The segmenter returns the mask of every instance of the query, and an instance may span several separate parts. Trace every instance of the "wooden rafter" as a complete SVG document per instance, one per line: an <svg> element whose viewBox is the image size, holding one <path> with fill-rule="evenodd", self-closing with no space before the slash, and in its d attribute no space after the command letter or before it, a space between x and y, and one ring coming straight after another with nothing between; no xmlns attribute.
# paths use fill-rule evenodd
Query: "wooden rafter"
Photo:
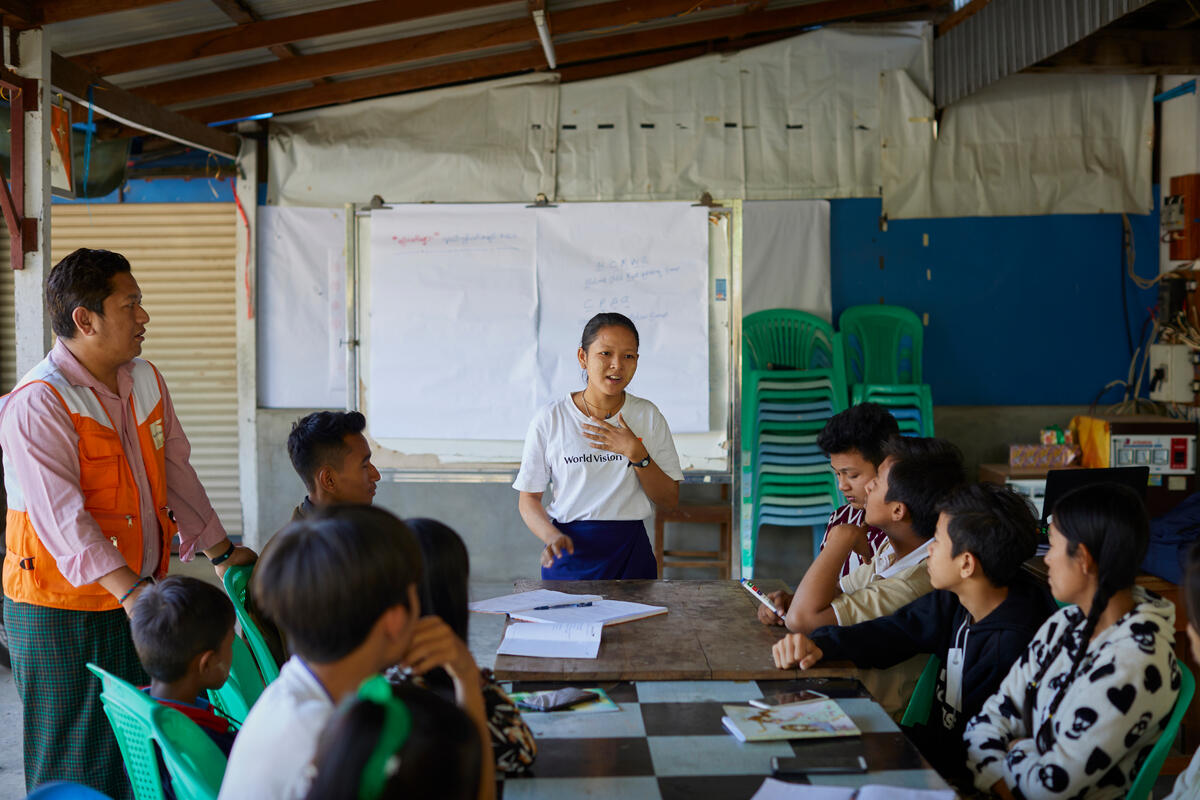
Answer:
<svg viewBox="0 0 1200 800"><path fill-rule="evenodd" d="M248 24L261 21L260 17L245 4L244 0L209 0L216 6L228 17L234 22L240 24ZM267 48L281 61L297 58L300 54L292 44L275 44Z"/></svg>
<svg viewBox="0 0 1200 800"><path fill-rule="evenodd" d="M1141 30L1110 27L1102 30L1025 70L1029 72L1064 72L1130 74L1195 74L1200 71L1200 36L1193 30Z"/></svg>
<svg viewBox="0 0 1200 800"><path fill-rule="evenodd" d="M238 153L239 141L236 136L212 128L148 102L107 82L71 61L57 54L52 54L50 83L54 89L76 102L87 104L89 100L89 87L96 108L111 119L180 143L235 158Z"/></svg>
<svg viewBox="0 0 1200 800"><path fill-rule="evenodd" d="M231 28L185 35L73 56L76 62L101 75L109 75L195 59L262 48L377 26L407 22L431 16L495 5L503 0L439 0L436 4L390 0L374 0L352 5L244 24Z"/></svg>
<svg viewBox="0 0 1200 800"><path fill-rule="evenodd" d="M972 0L964 6L950 15L941 23L937 27L937 35L940 36L945 34L983 9L991 0Z"/></svg>
<svg viewBox="0 0 1200 800"><path fill-rule="evenodd" d="M239 68L138 87L131 90L152 102L166 106L352 72L483 50L489 48L538 42L538 34L530 16L523 15L512 19L409 37L304 56L284 62L259 65L250 70ZM697 5L696 0L644 0L639 3L617 1L557 12L554 17L555 31L560 35L634 24L669 17L686 12ZM706 8L744 5L749 0L706 0Z"/></svg>
<svg viewBox="0 0 1200 800"><path fill-rule="evenodd" d="M121 11L131 10L163 4L174 0L0 0L0 13L10 16L30 25L36 26L67 21Z"/></svg>
<svg viewBox="0 0 1200 800"><path fill-rule="evenodd" d="M520 72L541 67L545 63L538 46L533 45L516 52L406 70L373 77L341 81L311 89L286 91L263 96L199 107L182 112L186 116L206 122L235 119L267 112L279 113ZM556 46L559 63L565 65L716 40L737 39L751 34L780 29L794 29L832 20L877 13L882 10L899 11L928 4L922 0L829 0L816 3L773 11L754 12L733 17L601 37ZM561 29L563 11L556 15L556 28Z"/></svg>

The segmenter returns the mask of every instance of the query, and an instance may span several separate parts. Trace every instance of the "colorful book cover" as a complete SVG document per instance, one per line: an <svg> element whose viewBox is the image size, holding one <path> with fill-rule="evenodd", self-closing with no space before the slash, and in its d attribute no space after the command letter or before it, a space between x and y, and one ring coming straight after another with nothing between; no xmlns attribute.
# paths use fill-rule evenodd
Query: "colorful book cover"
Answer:
<svg viewBox="0 0 1200 800"><path fill-rule="evenodd" d="M862 735L853 722L832 699L762 709L749 706L722 706L726 715L722 720L726 728L741 741L760 741L855 736Z"/></svg>

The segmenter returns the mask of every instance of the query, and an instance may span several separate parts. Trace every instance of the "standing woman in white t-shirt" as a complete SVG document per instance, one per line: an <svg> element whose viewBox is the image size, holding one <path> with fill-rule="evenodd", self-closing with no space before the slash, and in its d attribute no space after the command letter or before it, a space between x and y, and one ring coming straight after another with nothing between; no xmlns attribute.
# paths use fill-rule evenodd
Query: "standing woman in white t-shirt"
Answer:
<svg viewBox="0 0 1200 800"><path fill-rule="evenodd" d="M625 392L637 369L639 337L632 320L621 314L605 313L594 316L585 326L577 356L588 380L583 390L569 394L544 406L532 420L525 442L520 471L513 485L519 492L519 511L528 528L546 544L541 557L543 580L656 579L657 565L642 521L653 513L652 503L668 509L677 506L682 472L667 422L653 403ZM553 483L553 501L547 509L541 502L547 484Z"/></svg>

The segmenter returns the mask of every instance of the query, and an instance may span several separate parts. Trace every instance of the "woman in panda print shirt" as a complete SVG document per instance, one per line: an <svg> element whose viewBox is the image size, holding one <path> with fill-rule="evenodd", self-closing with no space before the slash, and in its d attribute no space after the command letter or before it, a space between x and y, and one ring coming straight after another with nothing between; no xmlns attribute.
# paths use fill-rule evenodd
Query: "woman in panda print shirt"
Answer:
<svg viewBox="0 0 1200 800"><path fill-rule="evenodd" d="M1181 678L1173 653L1174 605L1133 584L1148 542L1148 525L1142 501L1131 489L1109 483L1080 488L1063 497L1054 507L1050 527L1051 548L1046 557L1051 590L1058 601L1069 604L1047 620L999 688L965 730L969 765L978 788L1004 798L1122 798L1171 714Z"/></svg>

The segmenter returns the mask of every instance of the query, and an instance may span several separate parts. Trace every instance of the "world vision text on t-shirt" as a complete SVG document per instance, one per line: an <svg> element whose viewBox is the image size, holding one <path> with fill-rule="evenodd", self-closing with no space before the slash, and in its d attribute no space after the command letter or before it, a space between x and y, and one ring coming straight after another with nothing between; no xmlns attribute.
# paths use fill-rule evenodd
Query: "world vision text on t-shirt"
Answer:
<svg viewBox="0 0 1200 800"><path fill-rule="evenodd" d="M520 470L513 486L520 491L538 493L553 485L553 500L547 511L551 518L559 522L586 520L637 520L649 518L653 506L642 489L635 470L624 456L594 448L591 441L583 435L583 425L591 422L576 406L569 394L541 408L532 421L526 437ZM654 462L668 475L677 481L684 478L667 422L653 403L626 392L625 403L607 422L617 426L619 414L635 435L641 438Z"/></svg>

